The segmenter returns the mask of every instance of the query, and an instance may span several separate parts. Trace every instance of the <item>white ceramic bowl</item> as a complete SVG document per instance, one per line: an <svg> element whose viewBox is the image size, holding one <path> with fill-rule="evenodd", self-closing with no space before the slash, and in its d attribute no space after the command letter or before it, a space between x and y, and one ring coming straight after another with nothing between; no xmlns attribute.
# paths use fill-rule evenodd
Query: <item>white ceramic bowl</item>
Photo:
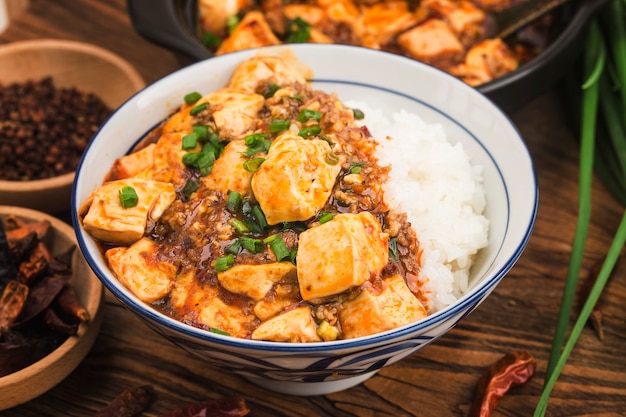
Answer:
<svg viewBox="0 0 626 417"><path fill-rule="evenodd" d="M364 338L318 343L296 344L243 340L207 332L173 320L144 304L114 278L107 266L96 243L80 226L76 228L79 245L91 267L107 288L125 305L156 331L188 351L206 358L211 364L236 373L268 389L295 395L320 395L349 388L369 378L379 370L423 348L447 332L481 303L513 266L525 247L533 228L538 201L537 184L530 155L517 130L500 110L474 89L446 74L416 61L386 53L351 46L303 44L270 48L263 52L285 53L286 48L313 71L314 88L337 92L340 99L365 101L390 113L404 108L419 114L426 122L442 124L450 140L461 142L474 162L483 166L487 196L486 214L490 222L489 246L480 253L471 274L469 290L455 304L413 324ZM73 190L72 209L74 224L78 226L77 209L93 190L100 186L114 159L127 153L144 134L173 112L181 103L182 97L190 91L209 92L225 86L236 64L259 52L249 50L206 60L182 69L149 86L125 103L101 128L85 153L77 172Z"/></svg>

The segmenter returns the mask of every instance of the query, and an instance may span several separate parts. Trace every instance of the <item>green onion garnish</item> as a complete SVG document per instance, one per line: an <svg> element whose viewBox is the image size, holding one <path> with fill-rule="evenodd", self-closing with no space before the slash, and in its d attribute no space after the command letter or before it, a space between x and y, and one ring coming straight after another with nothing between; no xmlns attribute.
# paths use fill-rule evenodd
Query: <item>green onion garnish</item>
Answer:
<svg viewBox="0 0 626 417"><path fill-rule="evenodd" d="M202 96L199 92L195 92L195 91L185 95L184 98L185 103L189 105L194 103L198 101L198 100L202 98Z"/></svg>
<svg viewBox="0 0 626 417"><path fill-rule="evenodd" d="M360 120L364 119L365 115L364 115L363 111L362 111L358 109L353 108L352 110L354 117L356 120Z"/></svg>
<svg viewBox="0 0 626 417"><path fill-rule="evenodd" d="M266 228L268 225L266 218L260 206L256 205L252 207L251 215L255 218L256 222L261 228L262 229Z"/></svg>
<svg viewBox="0 0 626 417"><path fill-rule="evenodd" d="M216 259L215 268L216 272L222 272L229 269L230 268L234 265L234 255L232 254L228 254L228 255L221 257L220 257Z"/></svg>
<svg viewBox="0 0 626 417"><path fill-rule="evenodd" d="M290 125L290 121L288 120L281 120L275 119L277 120L272 120L269 126L269 129L271 133L277 133L284 130L288 129Z"/></svg>
<svg viewBox="0 0 626 417"><path fill-rule="evenodd" d="M119 196L120 202L123 208L130 208L136 206L138 203L138 197L134 188L130 186L123 186L119 191Z"/></svg>
<svg viewBox="0 0 626 417"><path fill-rule="evenodd" d="M266 98L266 99L274 96L274 95L281 87L280 85L273 83L271 83L267 85L265 90L262 95Z"/></svg>
<svg viewBox="0 0 626 417"><path fill-rule="evenodd" d="M250 230L246 223L241 220L237 219L231 220L231 224L236 231L241 234L248 233L250 232Z"/></svg>
<svg viewBox="0 0 626 417"><path fill-rule="evenodd" d="M197 191L199 187L199 183L196 181L192 180L188 180L185 185L182 191L183 196L187 199L196 191Z"/></svg>
<svg viewBox="0 0 626 417"><path fill-rule="evenodd" d="M269 243L270 248L279 262L290 258L290 253L286 246L285 242L279 234L275 234ZM263 242L267 243L267 239Z"/></svg>
<svg viewBox="0 0 626 417"><path fill-rule="evenodd" d="M197 134L199 140L204 140L208 139L209 135L209 127L205 125L197 125L192 127L192 129L193 133Z"/></svg>
<svg viewBox="0 0 626 417"><path fill-rule="evenodd" d="M311 120L313 120L320 121L322 114L322 112L314 110L308 109L301 109L297 117L297 121L301 122L305 122Z"/></svg>
<svg viewBox="0 0 626 417"><path fill-rule="evenodd" d="M260 239L252 238L245 236L241 236L238 240L243 248L253 253L258 253L262 251L263 247L262 240Z"/></svg>
<svg viewBox="0 0 626 417"><path fill-rule="evenodd" d="M362 168L365 164L365 162L357 162L352 164L351 165L349 171L350 174L358 174L362 172Z"/></svg>
<svg viewBox="0 0 626 417"><path fill-rule="evenodd" d="M215 333L216 334L228 336L230 335L229 332L218 329L219 328L210 327L209 330L211 333Z"/></svg>
<svg viewBox="0 0 626 417"><path fill-rule="evenodd" d="M190 111L190 115L194 116L208 108L208 103L204 102L205 103L201 103L193 107Z"/></svg>
<svg viewBox="0 0 626 417"><path fill-rule="evenodd" d="M226 26L229 34L233 34L232 33L236 28L240 21L239 17L236 15L232 15L234 16L229 16L226 20Z"/></svg>
<svg viewBox="0 0 626 417"><path fill-rule="evenodd" d="M310 25L299 17L297 17L293 20L292 20L288 26L288 34L286 40L287 43L304 43L308 41L310 34Z"/></svg>
<svg viewBox="0 0 626 417"><path fill-rule="evenodd" d="M324 212L320 214L319 221L320 224L323 224L330 221L331 220L335 217L335 213L328 212Z"/></svg>
<svg viewBox="0 0 626 417"><path fill-rule="evenodd" d="M241 205L242 199L241 193L238 192L233 190L229 190L227 195L227 199L226 208L229 212L233 213L237 213Z"/></svg>
<svg viewBox="0 0 626 417"><path fill-rule="evenodd" d="M328 152L325 156L325 162L330 165L335 165L339 162L339 158L338 155L332 152Z"/></svg>
<svg viewBox="0 0 626 417"><path fill-rule="evenodd" d="M320 134L322 130L320 126L310 126L312 127L307 127L300 130L298 134L299 136L307 138L308 137L312 137Z"/></svg>
<svg viewBox="0 0 626 417"><path fill-rule="evenodd" d="M260 152L264 152L267 153L272 142L266 139L266 134L259 133L259 134L249 135L244 138L244 141L248 147L246 151L242 153L245 157L250 157Z"/></svg>
<svg viewBox="0 0 626 417"><path fill-rule="evenodd" d="M249 160L248 160L243 163L243 168L247 171L253 173L257 171L265 160L265 158L253 158Z"/></svg>
<svg viewBox="0 0 626 417"><path fill-rule="evenodd" d="M399 258L397 246L397 238L393 237L389 239L388 244L389 255L395 262L399 262Z"/></svg>
<svg viewBox="0 0 626 417"><path fill-rule="evenodd" d="M198 135L195 133L191 133L184 136L183 135L182 142L182 149L187 150L194 149L197 145L198 139Z"/></svg>

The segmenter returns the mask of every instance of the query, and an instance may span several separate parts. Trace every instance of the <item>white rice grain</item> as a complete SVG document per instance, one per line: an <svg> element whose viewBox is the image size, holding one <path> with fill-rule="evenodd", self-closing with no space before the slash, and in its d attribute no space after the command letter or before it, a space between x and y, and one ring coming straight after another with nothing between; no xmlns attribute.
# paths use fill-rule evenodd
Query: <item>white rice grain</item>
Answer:
<svg viewBox="0 0 626 417"><path fill-rule="evenodd" d="M417 234L422 250L422 267L419 278L424 284L423 288L430 292L430 313L435 312L455 302L467 288L469 275L473 260L478 251L487 245L489 224L488 220L484 215L486 201L481 166L473 164L460 143L452 144L447 138L441 125L427 123L417 115L404 111L393 114L390 121L381 111L361 102L350 102L348 106L362 110L366 117L360 123L366 125L373 136L379 143L377 154L381 166L391 166L390 178L385 187L386 202L393 209L407 213L408 219Z"/></svg>

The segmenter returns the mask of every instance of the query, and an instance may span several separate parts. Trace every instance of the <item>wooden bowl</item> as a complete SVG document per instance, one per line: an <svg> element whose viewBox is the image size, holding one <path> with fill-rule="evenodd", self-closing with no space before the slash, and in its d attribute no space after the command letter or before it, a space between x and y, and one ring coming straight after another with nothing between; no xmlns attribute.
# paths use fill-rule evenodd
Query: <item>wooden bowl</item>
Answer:
<svg viewBox="0 0 626 417"><path fill-rule="evenodd" d="M47 245L53 256L66 251L72 246L76 246L72 261L73 275L70 282L84 306L89 312L91 318L89 322L81 324L77 334L70 337L55 350L40 360L25 368L0 378L0 410L10 408L26 402L42 394L52 388L65 378L79 365L93 345L102 323L102 307L104 303L104 295L103 286L90 269L78 248L75 233L71 226L50 215L34 210L11 206L0 206L0 219L12 214L29 221L49 220L50 228L43 240Z"/></svg>
<svg viewBox="0 0 626 417"><path fill-rule="evenodd" d="M9 43L0 47L0 84L6 85L15 82L36 81L51 75L56 87L73 87L85 93L90 92L98 96L113 110L145 86L145 82L133 66L120 57L95 45L73 41L44 39ZM26 207L50 213L68 212L70 205L71 188L74 177L74 172L47 179L28 181L0 181L0 205L9 205Z"/></svg>

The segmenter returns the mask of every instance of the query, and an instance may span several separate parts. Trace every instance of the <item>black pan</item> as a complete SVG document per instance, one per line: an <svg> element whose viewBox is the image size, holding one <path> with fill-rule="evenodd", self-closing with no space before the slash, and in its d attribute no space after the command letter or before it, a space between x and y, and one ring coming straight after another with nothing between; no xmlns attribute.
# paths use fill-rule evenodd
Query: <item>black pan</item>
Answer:
<svg viewBox="0 0 626 417"><path fill-rule="evenodd" d="M487 96L505 112L512 113L551 88L574 63L582 51L588 22L599 8L611 0L573 0L568 4L560 7L557 11L562 28L550 45L537 57L522 65L515 71L476 88ZM197 28L197 0L128 0L128 10L131 21L136 31L144 37L153 42L185 55L195 60L211 59L212 53L201 43Z"/></svg>

